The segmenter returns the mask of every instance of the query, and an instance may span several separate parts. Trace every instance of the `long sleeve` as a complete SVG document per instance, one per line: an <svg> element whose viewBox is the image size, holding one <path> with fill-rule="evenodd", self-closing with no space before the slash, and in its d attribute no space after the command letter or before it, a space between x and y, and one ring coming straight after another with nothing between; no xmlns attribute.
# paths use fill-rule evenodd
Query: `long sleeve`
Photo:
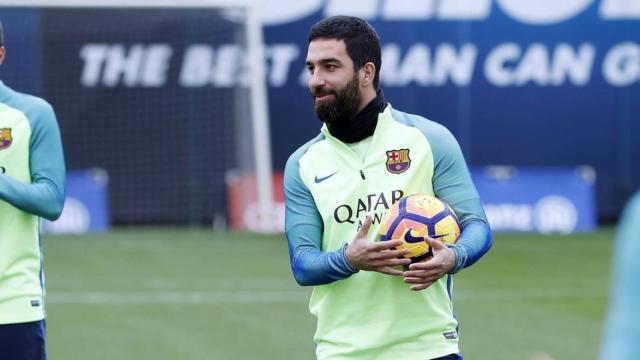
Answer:
<svg viewBox="0 0 640 360"><path fill-rule="evenodd" d="M434 175L433 182L435 195L450 205L458 216L462 229L461 236L455 245L451 246L456 255L456 265L450 273L455 273L473 264L491 248L492 244L491 232L477 191L473 183L460 147L452 134L444 127L434 123L429 123L429 127L424 129L431 144L434 158Z"/></svg>
<svg viewBox="0 0 640 360"><path fill-rule="evenodd" d="M12 178L4 174L0 174L0 199L23 211L51 220L55 220L61 214L64 203L65 173L64 157L60 133L54 112L49 104L42 102L36 107L31 107L25 114L29 120L32 128L30 143L29 166L32 179L31 183L25 183Z"/></svg>
<svg viewBox="0 0 640 360"><path fill-rule="evenodd" d="M351 266L346 258L344 246L335 251L329 252L322 251L323 222L310 192L303 182L301 178L297 161L300 155L301 149L290 158L285 168L284 187L286 207L285 212L285 228L289 251L291 266L296 281L301 285L320 285L347 278L358 271Z"/></svg>

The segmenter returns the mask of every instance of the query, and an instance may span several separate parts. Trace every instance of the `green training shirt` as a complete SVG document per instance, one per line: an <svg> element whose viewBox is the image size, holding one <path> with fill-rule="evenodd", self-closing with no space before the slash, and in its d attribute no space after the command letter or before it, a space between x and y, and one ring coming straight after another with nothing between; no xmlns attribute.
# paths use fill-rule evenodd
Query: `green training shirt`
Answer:
<svg viewBox="0 0 640 360"><path fill-rule="evenodd" d="M52 107L42 99L16 92L0 81L0 324L17 323L41 320L45 317L44 300L44 281L39 226L41 217L53 220L59 216L63 208L65 175L64 159L59 129Z"/></svg>
<svg viewBox="0 0 640 360"><path fill-rule="evenodd" d="M491 236L479 199L458 144L450 132L440 125L420 117L400 112L388 106L379 116L375 131L363 158L346 144L333 137L324 126L320 135L303 146L290 157L285 170L286 230L293 273L299 284L315 286L309 305L318 322L315 336L316 354L319 359L416 359L425 360L459 352L457 324L452 305L452 277L446 275L425 291L412 292L402 278L369 271L358 271L350 265L344 253L345 245L353 239L369 212L375 218L368 237L375 242L380 221L392 203L404 196L417 193L435 195L450 204L459 217L463 229L461 237L452 249L456 254L455 272L473 263L491 247Z"/></svg>

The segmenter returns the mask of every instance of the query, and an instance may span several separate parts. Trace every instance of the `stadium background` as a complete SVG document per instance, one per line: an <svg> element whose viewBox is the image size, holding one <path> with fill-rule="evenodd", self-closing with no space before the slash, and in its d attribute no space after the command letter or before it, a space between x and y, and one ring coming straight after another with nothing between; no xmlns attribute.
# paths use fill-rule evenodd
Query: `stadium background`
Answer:
<svg viewBox="0 0 640 360"><path fill-rule="evenodd" d="M488 9L470 21L454 21L451 14L410 12L396 3L395 10L382 6L351 6L350 2L314 1L298 4L280 0L264 10L266 46L270 128L274 170L282 169L289 154L318 131L320 124L311 115L309 95L304 85L304 60L307 28L326 14L351 11L369 19L379 32L385 48L381 85L389 102L397 108L419 114L444 124L457 136L470 165L559 166L591 165L597 173L597 214L604 221L613 221L631 192L640 186L640 170L628 164L637 163L640 103L635 96L639 89L638 40L640 32L632 11L603 16L603 6L618 0L594 1L579 0L572 11L565 10L554 17L553 7L547 7L551 20L523 18L507 6L484 1ZM237 41L236 24L219 14L197 11L147 10L19 9L2 10L10 56L1 73L6 84L50 99L60 118L69 169L104 168L109 172L111 209L114 223L210 223L212 214L227 214L224 175L238 165L236 144L244 144L240 112L247 107L234 93L242 90L242 69L232 63L242 61L223 48ZM83 78L90 62L80 52L92 44L121 48L130 57L136 44L148 50L154 45L165 46L170 55L166 77L145 84L142 65L135 76L107 76L107 60L93 78ZM211 71L201 80L187 82L182 78L189 48L204 44L212 50ZM504 73L489 70L490 59L502 55ZM386 3L370 0L363 4Z"/></svg>
<svg viewBox="0 0 640 360"><path fill-rule="evenodd" d="M304 308L307 291L296 287L288 273L283 238L182 229L181 225L207 226L228 219L227 182L231 170L250 168L246 90L241 59L231 44L241 43L242 31L232 17L213 11L163 9L147 10L14 8L0 8L9 56L0 69L1 79L13 88L47 98L57 110L69 169L103 168L108 172L110 209L113 225L175 225L174 231L137 228L98 235L49 237L46 244L50 299L50 349L57 358L183 358L242 359L263 349L265 358L310 358L313 321ZM380 33L386 53L381 84L388 101L398 108L443 123L456 135L471 166L593 166L597 175L597 214L602 223L613 224L629 194L640 187L638 164L640 102L637 98L640 88L640 9L631 2L572 0L564 7L545 3L546 12L527 11L526 1L479 1L467 12L446 10L449 2L381 1L319 1L297 2L280 0L263 9L273 170L281 170L289 154L319 130L304 83L304 61L307 28L325 15L348 12L367 18ZM605 305L611 230L568 236L498 235L494 251L474 270L460 275L459 317L468 324L467 352L477 359L594 359ZM108 76L108 60L102 69L90 72L88 49L141 55L139 59L168 59L166 77L147 76L144 69L155 64L141 60L130 72ZM204 51L211 66L199 80L183 75L189 51ZM502 73L488 65L502 55ZM500 350L484 344L497 342L509 344ZM235 340L235 333L246 335L246 344ZM570 260L556 254L565 252L575 254ZM566 333L575 335L568 343Z"/></svg>

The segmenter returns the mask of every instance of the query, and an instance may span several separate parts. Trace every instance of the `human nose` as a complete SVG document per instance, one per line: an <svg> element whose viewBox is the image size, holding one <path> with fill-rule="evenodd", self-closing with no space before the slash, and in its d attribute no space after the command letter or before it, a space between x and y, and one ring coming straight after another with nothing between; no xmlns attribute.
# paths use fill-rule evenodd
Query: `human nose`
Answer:
<svg viewBox="0 0 640 360"><path fill-rule="evenodd" d="M310 74L308 82L310 88L312 89L325 85L325 80L320 71L315 71Z"/></svg>

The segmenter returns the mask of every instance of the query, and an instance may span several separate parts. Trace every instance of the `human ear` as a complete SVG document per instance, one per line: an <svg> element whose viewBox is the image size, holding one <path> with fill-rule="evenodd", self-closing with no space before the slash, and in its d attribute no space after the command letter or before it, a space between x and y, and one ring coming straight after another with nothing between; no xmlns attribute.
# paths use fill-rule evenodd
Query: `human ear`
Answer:
<svg viewBox="0 0 640 360"><path fill-rule="evenodd" d="M363 87L364 86L368 86L372 84L373 84L375 76L376 69L374 64L371 62L367 62L360 70L360 74L361 76L360 81Z"/></svg>

